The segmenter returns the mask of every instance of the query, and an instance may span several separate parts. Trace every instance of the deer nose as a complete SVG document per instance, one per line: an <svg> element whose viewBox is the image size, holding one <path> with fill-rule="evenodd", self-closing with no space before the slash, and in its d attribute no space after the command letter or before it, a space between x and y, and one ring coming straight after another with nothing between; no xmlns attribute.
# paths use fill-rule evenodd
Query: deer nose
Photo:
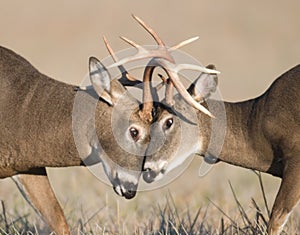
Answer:
<svg viewBox="0 0 300 235"><path fill-rule="evenodd" d="M144 181L148 183L152 183L157 175L157 173L149 168L147 168L143 173L143 177Z"/></svg>
<svg viewBox="0 0 300 235"><path fill-rule="evenodd" d="M123 182L125 183L121 183L113 186L114 190L117 194L126 198L127 199L133 199L131 198L135 197L138 185L131 182Z"/></svg>
<svg viewBox="0 0 300 235"><path fill-rule="evenodd" d="M137 189L137 185L133 183L129 182L125 182L123 185L124 189L124 191L122 191L123 195L126 199L133 199L131 198L135 197Z"/></svg>

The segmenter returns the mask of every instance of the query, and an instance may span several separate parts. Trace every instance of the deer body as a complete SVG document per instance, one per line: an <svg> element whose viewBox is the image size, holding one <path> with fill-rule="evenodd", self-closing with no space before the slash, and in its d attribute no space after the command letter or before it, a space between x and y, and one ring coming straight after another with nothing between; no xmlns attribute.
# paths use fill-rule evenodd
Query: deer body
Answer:
<svg viewBox="0 0 300 235"><path fill-rule="evenodd" d="M236 103L224 102L226 113L226 132L222 150L218 156L214 156L220 161L246 168L268 173L282 178L282 182L274 204L271 217L268 228L269 234L279 234L287 220L288 216L300 199L300 176L299 172L300 166L300 98L299 94L300 86L300 64L284 74L275 81L266 92L257 98L246 101ZM163 136L165 143L157 152L147 156L144 166L145 169L144 178L147 182L151 182L157 177L177 166L171 163L175 160L179 164L192 154L187 151L187 155L174 156L174 150L180 142L178 135L178 126L175 115L163 110L158 115L157 119L158 125L153 125L152 130L153 136ZM197 122L199 129L198 142L199 144L194 153L204 156L209 154L207 150L211 135L211 118L199 111L197 111ZM206 77L204 80L200 77L188 90L193 97L203 96L204 98L208 94L200 94L195 87L199 84L201 92L207 90L202 84L207 84L212 82L210 77ZM186 105L183 99L177 95L174 99L175 100L174 109L180 113L188 113L182 111ZM171 118L173 125L166 130L163 129L159 123ZM151 152L155 146L155 138L150 143L147 151ZM209 100L210 103L216 103L221 102ZM218 120L218 113L214 113L214 114ZM186 128L182 128L182 130L189 130ZM179 162L177 158L182 159ZM191 125L191 128L196 128Z"/></svg>
<svg viewBox="0 0 300 235"><path fill-rule="evenodd" d="M298 65L277 79L263 95L256 99L249 101L235 104L225 103L228 121L227 126L228 134L225 139L223 149L219 157L221 161L251 169L262 171L282 178L281 185L274 204L271 217L268 228L268 234L279 234L287 220L289 215L300 199L300 176L299 172L300 166L300 99L299 95L300 83L300 66Z"/></svg>
<svg viewBox="0 0 300 235"><path fill-rule="evenodd" d="M1 47L0 68L1 69L0 84L1 126L0 131L1 135L0 142L0 162L1 170L0 175L2 178L11 176L17 173L28 172L35 169L41 168L46 166L51 167L77 166L81 164L81 160L78 154L73 140L72 131L72 111L77 87L56 81L40 73L22 58L12 52Z"/></svg>
<svg viewBox="0 0 300 235"><path fill-rule="evenodd" d="M69 230L62 211L51 188L45 168L54 167L81 166L86 158L89 164L102 163L106 173L115 190L119 195L124 196L128 199L134 197L144 158L123 150L115 139L112 130L112 117L113 108L119 101L127 103L126 110L134 118L140 102L125 94L126 89L116 80L111 81L108 73L99 61L94 58L90 58L90 75L93 87L85 91L81 91L78 87L57 81L42 74L38 71L25 59L6 48L0 47L0 178L13 177L23 194L57 234L68 234ZM122 119L123 110L113 110L120 115L116 123L116 129L124 132L119 133L123 145L131 146L141 144L132 140L126 132L128 128ZM75 105L75 98L78 93L80 97L84 99L84 103ZM80 114L89 111L89 116ZM73 135L78 135L76 141ZM78 114L74 114L74 109Z"/></svg>
<svg viewBox="0 0 300 235"><path fill-rule="evenodd" d="M269 173L276 176L283 177L284 169L288 162L300 160L300 156L295 152L300 146L300 99L299 95L300 83L300 66L297 66L277 79L265 93L258 98L243 102L235 103L224 102L227 115L227 133L222 150L218 158L222 161L247 168Z"/></svg>

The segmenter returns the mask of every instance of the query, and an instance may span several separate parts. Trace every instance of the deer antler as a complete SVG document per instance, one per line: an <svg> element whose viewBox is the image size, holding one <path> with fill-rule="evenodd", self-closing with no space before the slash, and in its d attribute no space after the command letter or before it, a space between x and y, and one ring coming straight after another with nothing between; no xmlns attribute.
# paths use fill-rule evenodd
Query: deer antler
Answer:
<svg viewBox="0 0 300 235"><path fill-rule="evenodd" d="M143 82L139 80L130 75L123 65L119 65L118 67L122 75L122 77L118 80L125 86L134 86L139 84ZM106 47L113 60L115 63L118 62L118 59L107 40L105 36L103 36L103 40Z"/></svg>
<svg viewBox="0 0 300 235"><path fill-rule="evenodd" d="M168 51L163 42L154 30L150 27L143 21L139 18L134 15L132 15L135 20L153 37L159 47L155 50L148 50L136 43L124 37L120 38L134 47L138 50L137 54L131 57L121 60L117 63L114 64L114 66L118 66L118 64L122 64L131 61L147 58L152 58L160 57L174 63L174 60ZM143 107L139 114L142 119L148 122L152 121L153 97L151 91L152 90L151 85L151 81L153 72L156 66L151 64L153 60L152 59L145 68L143 78L143 83L144 81L143 88L144 86L143 93Z"/></svg>
<svg viewBox="0 0 300 235"><path fill-rule="evenodd" d="M214 70L208 69L207 68L203 69L201 66L193 65L184 65L186 64L178 65L170 64L170 63L161 59L156 59L157 61L167 74L178 92L185 100L188 104L204 113L213 118L215 118L213 114L212 114L203 106L199 103L189 94L184 86L180 80L178 73L181 70L188 69L197 70L202 72L205 71L205 73L218 73L220 72ZM174 102L173 97L173 88L171 84L170 83L166 90L166 103L172 106Z"/></svg>
<svg viewBox="0 0 300 235"><path fill-rule="evenodd" d="M191 97L180 80L178 75L179 71L188 69L192 70L196 70L205 73L214 74L218 74L219 72L215 70L205 68L201 66L190 64L182 64L176 65L174 59L170 53L175 50L192 42L198 39L198 37L193 37L182 42L168 49L164 43L153 29L149 27L146 23L136 16L132 15L135 20L153 37L159 47L155 49L148 49L136 43L131 40L124 37L120 38L137 49L137 53L135 55L122 59L108 67L109 68L120 66L126 63L147 58L152 58L145 68L143 80L144 84L143 102L144 104L142 111L140 113L143 118L148 121L151 121L152 114L153 102L151 95L151 84L150 84L155 67L160 67L165 70L170 79L166 90L166 100L167 104L172 105L174 104L173 95L173 85L177 90L187 102L193 107L212 117L214 117L207 109Z"/></svg>
<svg viewBox="0 0 300 235"><path fill-rule="evenodd" d="M199 38L198 36L194 37L191 38L179 43L176 45L168 49L160 38L154 30L150 27L142 20L138 17L134 15L132 15L133 18L148 32L149 32L156 42L158 46L158 48L153 50L149 50L136 43L129 39L123 36L120 37L122 40L134 47L139 51L134 55L123 59L109 66L108 69L114 67L133 61L134 61L147 58L162 58L167 60L170 62L174 63L174 59L169 53L184 46L193 42Z"/></svg>
<svg viewBox="0 0 300 235"><path fill-rule="evenodd" d="M119 65L118 67L122 74L122 77L118 80L125 86L134 86L143 83L143 86L136 86L139 88L143 89L144 98L143 105L143 111L139 113L143 120L145 120L151 122L152 120L152 110L153 96L158 97L157 91L161 88L158 87L152 88L150 84L153 72L155 67L148 66L145 70L144 73L144 77L143 79L144 83L130 75L123 65ZM105 36L103 38L106 47L114 62L118 62L118 59L107 40Z"/></svg>
<svg viewBox="0 0 300 235"><path fill-rule="evenodd" d="M165 79L160 75L163 81L167 81L166 96L166 103L170 105L174 105L173 94L173 84L177 90L185 100L186 102L196 109L197 109L204 113L213 118L215 118L213 114L212 114L203 106L199 103L189 94L184 86L180 80L178 73L181 70L187 69L198 70L203 71L203 68L201 66L193 65L184 65L186 64L178 65L172 64L167 61L164 60L159 58L154 58L151 62L156 64L154 65L161 67L167 74L169 78L170 79ZM210 73L216 72L219 73L217 71L205 68L204 71L208 71ZM149 62L148 66L151 63Z"/></svg>
<svg viewBox="0 0 300 235"><path fill-rule="evenodd" d="M164 43L153 29L147 25L146 24L145 22L138 17L133 14L132 13L132 17L152 36L159 46L165 47L165 44Z"/></svg>
<svg viewBox="0 0 300 235"><path fill-rule="evenodd" d="M153 98L151 90L152 90L151 83L152 75L154 70L156 66L152 65L147 65L144 71L143 78L143 105L142 109L139 113L140 118L150 123L152 120Z"/></svg>

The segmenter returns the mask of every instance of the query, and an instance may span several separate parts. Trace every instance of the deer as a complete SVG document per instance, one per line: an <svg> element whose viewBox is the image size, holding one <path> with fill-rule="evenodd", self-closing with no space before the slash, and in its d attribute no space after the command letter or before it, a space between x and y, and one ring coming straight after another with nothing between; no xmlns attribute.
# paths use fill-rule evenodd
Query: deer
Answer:
<svg viewBox="0 0 300 235"><path fill-rule="evenodd" d="M233 103L229 102L224 102L226 113L226 131L222 148L219 154L215 155L210 143L212 135L217 135L211 133L211 117L197 110L197 129L193 123L184 122L184 128L179 126L182 117L175 113L185 113L192 110L186 108L186 104L179 95L174 96L174 104L172 112L164 108L158 111L156 119L156 124L152 125L151 136L159 136L157 144L156 138L152 138L147 150L143 178L146 182L151 183L181 164L185 160L194 154L202 156L206 162L213 164L219 162L224 162L233 165L273 175L282 179L281 184L274 203L268 226L268 234L280 234L290 214L300 199L300 177L299 173L300 163L300 119L299 115L300 107L300 101L298 95L298 89L300 89L300 64L277 78L267 91L259 97L245 101ZM215 88L217 76L201 76L187 89L193 97L208 97ZM197 140L180 140L180 132L189 131L194 137L193 128L197 130ZM175 152L182 141L191 141L194 146L187 145L184 151ZM218 107L221 101L207 100L201 99L202 104ZM213 114L218 120L218 113ZM185 118L191 118L188 113ZM161 147L156 152L157 146ZM165 143L161 146L161 140Z"/></svg>
<svg viewBox="0 0 300 235"><path fill-rule="evenodd" d="M119 195L129 199L133 198L136 194L146 149L146 134L140 133L136 129L149 129L149 125L141 118L144 112L140 102L128 93L125 86L132 86L143 83L130 75L123 66L119 66L121 73L121 78L113 80L106 67L96 57L89 57L89 74L91 86L83 87L62 82L49 77L40 72L24 58L11 50L4 47L0 47L0 147L0 178L11 177L24 197L35 210L56 234L70 234L70 230L66 221L62 208L56 198L48 178L46 168L55 167L87 166L91 165L102 164L105 172L115 191ZM116 62L116 57L105 37L104 42L112 57ZM118 116L112 124L113 113ZM115 125L115 134L111 125ZM127 145L129 150L122 147ZM115 135L120 137L116 140Z"/></svg>
<svg viewBox="0 0 300 235"><path fill-rule="evenodd" d="M142 81L132 76L112 49L105 37L103 37L105 45L114 64L105 65L95 57L89 57L89 78L91 85L81 86L65 83L51 78L37 70L30 62L10 49L0 46L0 171L0 179L11 177L26 200L56 234L70 235L70 230L61 207L50 184L46 169L52 167L95 166L101 164L115 192L120 196L130 199L134 198L137 191L139 179L142 173L145 153L149 142L152 117L152 96L158 96L157 91L162 87L164 83L155 88L147 89L154 67L146 66ZM127 86L131 86L144 90L142 102L128 92ZM134 19L148 31L158 44L162 43L154 32L139 18L133 15ZM109 69L116 67L120 70L119 78L112 77ZM172 59L165 49L161 48L158 54L162 58ZM173 49L179 48L197 39L192 38L175 45ZM205 72L216 72L199 66L195 69ZM183 94L189 102L195 103L192 98ZM122 39L130 43L124 36Z"/></svg>
<svg viewBox="0 0 300 235"><path fill-rule="evenodd" d="M47 174L46 167L64 167L99 164L103 165L105 172L113 186L116 193L130 200L135 196L142 167L143 157L131 153L123 150L115 139L111 129L111 116L113 111L118 112L120 116L115 125L120 127L123 145L145 149L143 142L134 140L135 131L134 126L127 125L122 118L125 112L131 113L131 118L135 119L139 110L139 102L126 93L126 89L118 79L111 80L110 75L101 62L93 56L89 60L90 79L93 86L87 90L78 86L67 84L51 78L41 73L22 57L7 48L0 47L0 117L1 121L0 136L0 178L12 177L18 188L26 199L57 234L66 234L70 233L65 217L52 189ZM118 102L126 103L127 110L113 110ZM75 99L82 100L76 106ZM123 75L127 75L126 70Z"/></svg>
<svg viewBox="0 0 300 235"><path fill-rule="evenodd" d="M188 40L174 47L167 47L155 31L144 22L139 22L153 37L159 46L155 50L150 50L126 38L122 38L137 49L137 53L129 57L123 58L109 67L114 67L134 61L147 58L151 59L144 70L149 71L144 81L143 101L147 111L145 118L150 126L150 136L143 166L143 178L145 182L150 183L159 179L164 175L179 166L187 159L195 154L204 157L205 161L211 164L221 162L266 173L282 179L271 213L267 231L271 235L277 235L281 233L294 207L298 204L300 197L300 100L299 96L300 84L300 65L296 66L283 74L273 82L271 86L261 95L255 98L239 102L227 102L210 99L211 94L216 91L219 73L213 65L209 65L205 68L190 64L176 64L171 52L195 39ZM166 76L159 74L162 80L162 84L166 86L165 97L160 103L154 97L154 89L151 84L153 72L157 66L165 70ZM201 72L198 78L186 89L180 80L179 72L184 69L189 69ZM219 127L225 126L226 133L212 132L213 122L217 122ZM224 139L221 148L215 144L211 144L220 134ZM190 138L181 139L182 132L186 137L191 133ZM174 95L174 86L179 93ZM221 111L223 106L226 116ZM183 141L185 146L180 150ZM212 111L208 108L212 106Z"/></svg>

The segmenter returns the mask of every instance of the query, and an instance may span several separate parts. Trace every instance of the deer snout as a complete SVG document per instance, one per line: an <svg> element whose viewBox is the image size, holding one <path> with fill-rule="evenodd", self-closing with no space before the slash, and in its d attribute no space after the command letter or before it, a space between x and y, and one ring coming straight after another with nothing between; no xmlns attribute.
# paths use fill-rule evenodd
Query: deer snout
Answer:
<svg viewBox="0 0 300 235"><path fill-rule="evenodd" d="M115 192L120 196L122 196L126 198L127 199L131 199L135 197L137 190L138 184L135 184L131 182L121 182L119 183L114 185L113 187Z"/></svg>
<svg viewBox="0 0 300 235"><path fill-rule="evenodd" d="M149 168L146 168L144 172L143 173L143 178L146 183L152 183L155 179L157 175L157 173Z"/></svg>
<svg viewBox="0 0 300 235"><path fill-rule="evenodd" d="M158 162L146 162L144 166L143 174L143 178L146 183L151 183L161 177L158 176L163 176L163 175L166 171L167 162L165 161L160 161Z"/></svg>
<svg viewBox="0 0 300 235"><path fill-rule="evenodd" d="M124 189L125 189L123 193L123 196L127 199L132 199L136 194L138 185L133 183L127 182L124 185Z"/></svg>

